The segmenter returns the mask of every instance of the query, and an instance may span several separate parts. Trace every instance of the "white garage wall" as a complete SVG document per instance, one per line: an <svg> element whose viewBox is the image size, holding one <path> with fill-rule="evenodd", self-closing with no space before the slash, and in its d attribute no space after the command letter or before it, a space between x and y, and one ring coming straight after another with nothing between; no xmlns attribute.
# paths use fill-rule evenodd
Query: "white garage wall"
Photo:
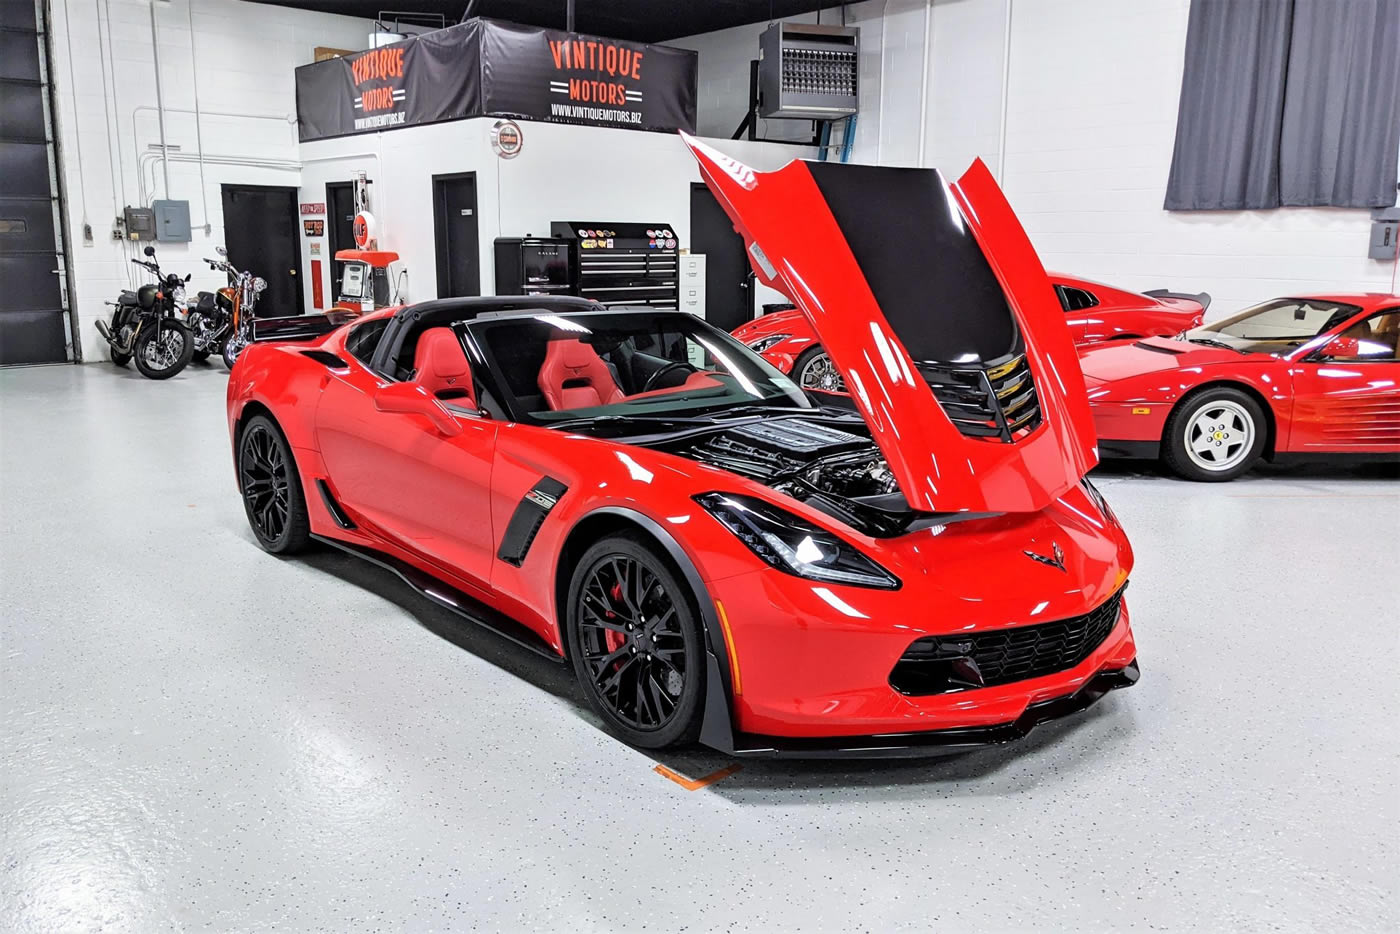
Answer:
<svg viewBox="0 0 1400 934"><path fill-rule="evenodd" d="M959 175L977 155L998 171L1004 74L1006 83L1004 186L1048 267L1138 289L1162 287L1213 294L1210 317L1219 317L1271 295L1332 289L1390 291L1394 264L1366 258L1370 218L1365 210L1298 208L1248 212L1167 212L1161 209L1173 145L1189 0L913 0L877 0L852 6L866 52L878 49L880 62L862 66L862 76L879 75L880 92L873 103L863 95L854 161L893 165L928 165ZM729 130L730 113L742 114L748 86L727 78L756 53L761 24L676 42L701 51L700 122L709 128ZM1008 7L1012 10L1008 60L1006 22ZM725 113L720 127L711 127L715 113Z"/></svg>
<svg viewBox="0 0 1400 934"><path fill-rule="evenodd" d="M197 261L223 242L220 185L226 183L297 186L294 67L312 61L314 46L361 49L373 27L371 21L231 0L175 0L155 4L168 142L186 156L199 151L193 111L197 81L204 152L209 159L230 158L245 164L205 161L203 192L197 163L171 161L169 197L190 200L194 239L188 244L154 243L167 271L194 272L193 285L209 289L224 282ZM145 0L52 0L54 95L59 126L75 282L72 296L85 360L106 360L105 346L92 325L106 310L102 303L146 274L128 262L141 248L112 240L113 219L124 207L164 197L161 167L149 147L159 141L149 1ZM83 223L92 224L93 242L84 244Z"/></svg>
<svg viewBox="0 0 1400 934"><path fill-rule="evenodd" d="M489 146L489 133L495 118L481 118L303 144L302 201L324 201L326 182L347 181L359 170L373 180L371 208L379 227L381 246L399 253L409 273L412 300L436 298L436 258L431 176L475 171L482 293L494 291L493 240L499 236L548 235L552 220L582 220L668 223L676 232L682 249L690 246L690 185L701 181L695 161L676 135L613 129L569 126L520 121L525 145L515 159L500 159ZM711 140L728 153L761 169L775 169L790 160L814 155L809 147ZM331 302L329 262L323 262L322 279L326 300ZM311 275L309 243L303 242L305 270ZM757 301L780 301L780 297L761 295ZM309 281L307 307L311 307Z"/></svg>

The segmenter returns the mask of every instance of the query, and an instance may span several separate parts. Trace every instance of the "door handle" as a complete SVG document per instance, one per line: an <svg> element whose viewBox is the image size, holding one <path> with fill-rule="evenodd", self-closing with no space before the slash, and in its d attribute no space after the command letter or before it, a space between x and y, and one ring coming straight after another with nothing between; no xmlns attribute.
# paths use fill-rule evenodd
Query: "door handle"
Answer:
<svg viewBox="0 0 1400 934"><path fill-rule="evenodd" d="M295 269L289 269L289 274L293 276L294 276L298 275Z"/></svg>

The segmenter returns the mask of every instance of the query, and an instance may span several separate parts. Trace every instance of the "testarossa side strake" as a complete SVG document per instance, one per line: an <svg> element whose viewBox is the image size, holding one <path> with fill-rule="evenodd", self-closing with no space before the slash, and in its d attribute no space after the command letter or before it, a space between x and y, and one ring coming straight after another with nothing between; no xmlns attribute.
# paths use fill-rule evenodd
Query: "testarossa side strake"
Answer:
<svg viewBox="0 0 1400 934"><path fill-rule="evenodd" d="M1021 737L1039 722L1076 711L1139 676L1124 594L1133 554L1117 519L1084 475L1095 464L1094 429L1071 337L1040 262L992 177L979 162L954 186L934 172L798 162L761 174L686 137L704 177L746 241L756 274L800 308L851 388L851 407L827 408L737 341L690 314L610 309L576 298L507 297L432 301L375 313L302 341L254 342L229 380L228 415L244 506L259 544L273 553L294 553L316 537L391 568L432 599L573 667L585 696L610 730L634 745L656 749L696 741L739 755L913 755L962 750Z"/></svg>

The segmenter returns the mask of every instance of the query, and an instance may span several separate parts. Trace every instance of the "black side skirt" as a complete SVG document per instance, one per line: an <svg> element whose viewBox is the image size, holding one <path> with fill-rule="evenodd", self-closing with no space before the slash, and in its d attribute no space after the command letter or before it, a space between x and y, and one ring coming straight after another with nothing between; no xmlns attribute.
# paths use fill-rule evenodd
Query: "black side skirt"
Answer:
<svg viewBox="0 0 1400 934"><path fill-rule="evenodd" d="M557 662L566 660L534 631L435 577L391 556L366 547L313 534L316 540L395 573L423 597L529 650Z"/></svg>
<svg viewBox="0 0 1400 934"><path fill-rule="evenodd" d="M1105 458L1154 460L1158 458L1160 453L1160 441L1124 441L1099 439L1097 444L1100 455Z"/></svg>

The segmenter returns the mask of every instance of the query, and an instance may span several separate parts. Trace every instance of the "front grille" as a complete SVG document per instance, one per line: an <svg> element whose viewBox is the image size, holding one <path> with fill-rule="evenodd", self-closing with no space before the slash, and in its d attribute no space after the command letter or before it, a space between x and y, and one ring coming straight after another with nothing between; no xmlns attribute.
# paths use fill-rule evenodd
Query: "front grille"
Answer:
<svg viewBox="0 0 1400 934"><path fill-rule="evenodd" d="M1041 409L1031 370L1023 353L991 366L960 367L920 362L918 367L949 419L965 436L1007 442L1015 441L1040 425Z"/></svg>
<svg viewBox="0 0 1400 934"><path fill-rule="evenodd" d="M998 630L926 637L912 643L891 671L890 685L907 695L929 695L1009 683L1034 678L1070 669L1082 662L1108 638L1120 616L1123 589L1087 614L1057 621Z"/></svg>

